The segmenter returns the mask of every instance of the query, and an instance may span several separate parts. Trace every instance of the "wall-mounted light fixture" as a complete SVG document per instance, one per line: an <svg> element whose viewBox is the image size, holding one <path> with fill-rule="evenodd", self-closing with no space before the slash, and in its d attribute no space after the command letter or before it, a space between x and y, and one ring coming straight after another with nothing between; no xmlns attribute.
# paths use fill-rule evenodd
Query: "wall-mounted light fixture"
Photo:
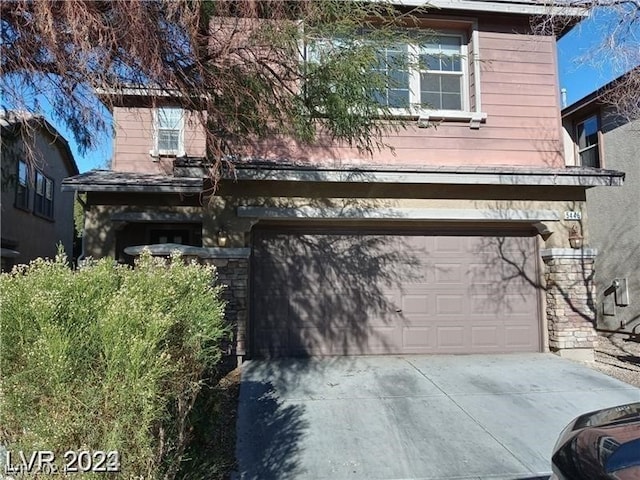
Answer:
<svg viewBox="0 0 640 480"><path fill-rule="evenodd" d="M573 225L570 230L568 239L570 244L571 248L578 249L582 248L583 244L583 237L580 233L577 226Z"/></svg>
<svg viewBox="0 0 640 480"><path fill-rule="evenodd" d="M220 229L217 234L217 242L219 247L224 247L226 246L228 241L228 237L227 233L224 229Z"/></svg>

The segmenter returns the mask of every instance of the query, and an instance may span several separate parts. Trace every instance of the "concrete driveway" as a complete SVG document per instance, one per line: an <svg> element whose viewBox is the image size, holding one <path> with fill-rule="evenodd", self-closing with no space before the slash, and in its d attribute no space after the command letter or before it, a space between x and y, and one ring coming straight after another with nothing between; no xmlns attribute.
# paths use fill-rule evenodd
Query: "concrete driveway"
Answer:
<svg viewBox="0 0 640 480"><path fill-rule="evenodd" d="M354 357L250 361L243 366L237 429L238 479L547 479L550 473L550 452L561 430L575 415L596 409L640 400L640 390L581 365L550 354L374 357Z"/></svg>

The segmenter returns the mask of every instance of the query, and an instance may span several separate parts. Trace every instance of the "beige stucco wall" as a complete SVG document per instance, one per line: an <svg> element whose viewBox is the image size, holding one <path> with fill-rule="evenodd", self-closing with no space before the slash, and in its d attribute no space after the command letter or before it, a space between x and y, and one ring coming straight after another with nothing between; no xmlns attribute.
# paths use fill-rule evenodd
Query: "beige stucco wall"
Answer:
<svg viewBox="0 0 640 480"><path fill-rule="evenodd" d="M85 257L99 258L116 256L116 240L117 232L125 226L126 222L112 219L114 215L125 213L147 213L151 211L158 213L168 213L181 215L192 224L194 216L202 213L202 208L187 206L160 206L151 208L138 206L116 206L92 205L87 208L85 214L85 235L83 241L83 251Z"/></svg>
<svg viewBox="0 0 640 480"><path fill-rule="evenodd" d="M249 231L258 222L266 223L273 220L238 217L236 213L239 206L334 209L342 210L399 209L422 209L437 210L445 217L450 210L454 218L460 210L479 211L498 211L508 215L507 211L538 212L554 212L560 220L566 210L584 211L584 202L577 200L500 200L466 199L371 198L287 197L226 196L209 199L204 207L157 207L152 211L180 213L187 217L202 211L203 236L203 246L216 246L217 232L222 229L229 233L230 246L244 247L250 245ZM111 228L113 216L123 212L147 212L150 208L141 206L115 206L93 205L87 213L85 227L88 233L85 239L85 252L88 257L115 256L115 237L118 224ZM315 218L278 220L303 226L305 222L319 221L328 226L349 224L372 227L381 226L416 227L447 223L442 220L406 220L399 217L382 219L329 219ZM575 222L559 220L542 222L548 231L544 234L545 247L569 247L568 230ZM471 225L477 228L484 224L499 225L515 224L525 227L538 222L526 221L513 222L493 216L485 220L455 221L457 225Z"/></svg>
<svg viewBox="0 0 640 480"><path fill-rule="evenodd" d="M574 142L572 137L573 133L573 125L572 120L568 119L563 119L563 133L562 137L563 141L563 148L565 161L565 165L570 166L574 166L578 165L577 158L577 154Z"/></svg>
<svg viewBox="0 0 640 480"><path fill-rule="evenodd" d="M172 206L154 207L140 197L137 205L126 204L124 197L118 201L123 205L92 205L87 216L86 254L94 257L115 256L117 231L125 226L121 223L112 223L112 218L122 218L124 213L141 215L147 212L181 214L186 222L191 222L195 215L201 217L203 247L217 247L218 232L223 229L228 235L227 247L251 247L251 228L268 224L276 224L284 228L295 226L329 230L338 227L374 230L388 230L437 233L452 227L478 232L501 232L507 227L538 234L538 249L558 248L566 252L569 246L568 235L569 228L576 223L562 220L565 210L580 211L585 218L584 190L579 189L542 187L531 190L520 187L456 186L450 185L441 189L423 185L388 185L384 188L380 185L367 193L392 192L399 198L363 196L352 196L359 192L354 185L333 185L331 189L337 196L325 196L327 184L297 184L299 195L273 195L271 191L292 194L296 189L278 182L245 182L221 186L221 195L204 200L203 206ZM295 209L314 208L318 213L355 212L355 218L260 219L239 217L236 213L243 207ZM486 220L446 221L447 214L458 218L461 212L501 212L508 216L512 213L551 216L559 219L541 222L501 220L500 216ZM394 213L406 209L419 209L437 213L438 220L409 220L398 217L358 219L358 211L364 215L376 209L393 209ZM557 302L550 306L546 295L540 294L539 299L543 350L548 350L550 342L547 330L555 325ZM542 288L546 285L549 268L537 254L537 277L530 279ZM570 274L559 276L558 282L580 283L580 272L572 270ZM534 252L528 251L504 252L516 262L528 257ZM238 335L237 352L244 352L244 335ZM243 322L238 321L239 331L245 332L247 315L245 310ZM245 286L243 290L243 305L250 305ZM426 197L430 188L432 195L440 198L415 198L420 195ZM515 198L519 192L521 197L532 197L529 201ZM242 278L248 278L250 272L244 271ZM583 297L581 290L576 295Z"/></svg>

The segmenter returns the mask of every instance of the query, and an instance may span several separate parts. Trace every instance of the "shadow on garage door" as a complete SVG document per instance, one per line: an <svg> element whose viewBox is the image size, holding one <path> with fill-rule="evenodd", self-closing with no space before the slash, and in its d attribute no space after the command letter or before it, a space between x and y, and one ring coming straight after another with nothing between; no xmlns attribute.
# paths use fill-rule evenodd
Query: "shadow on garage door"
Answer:
<svg viewBox="0 0 640 480"><path fill-rule="evenodd" d="M536 284L538 259L534 232L454 231L428 235L423 232L392 233L388 231L370 232L362 230L284 230L280 228L259 228L253 233L251 348L254 357L324 355L540 352L539 292Z"/></svg>

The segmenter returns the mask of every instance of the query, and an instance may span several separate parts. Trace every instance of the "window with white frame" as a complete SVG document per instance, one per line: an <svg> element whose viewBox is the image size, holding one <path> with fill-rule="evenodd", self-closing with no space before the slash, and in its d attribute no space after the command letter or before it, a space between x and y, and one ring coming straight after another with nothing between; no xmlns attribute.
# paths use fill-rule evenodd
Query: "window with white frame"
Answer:
<svg viewBox="0 0 640 480"><path fill-rule="evenodd" d="M385 78L386 86L374 92L372 99L383 107L385 111L395 117L417 117L419 127L428 127L431 121L469 121L470 128L478 129L488 116L481 109L479 69L479 59L470 57L472 49L477 47L477 31L472 21L460 21L460 27L445 30L427 31L423 34L399 33L397 43L378 48L378 62L373 68ZM322 56L340 48L346 42L336 39L316 40L305 47L305 61L312 63L322 63ZM470 79L471 73L475 72L472 89Z"/></svg>
<svg viewBox="0 0 640 480"><path fill-rule="evenodd" d="M405 44L398 44L381 49L378 55L379 61L375 70L388 79L387 88L375 93L375 100L381 105L391 108L407 108L412 104L411 86L409 64L409 45Z"/></svg>
<svg viewBox="0 0 640 480"><path fill-rule="evenodd" d="M29 170L26 162L19 160L18 163L16 189L15 206L22 209L29 210Z"/></svg>
<svg viewBox="0 0 640 480"><path fill-rule="evenodd" d="M465 74L462 37L458 35L438 35L421 46L419 63L420 69L420 104L438 110L466 110L465 79Z"/></svg>
<svg viewBox="0 0 640 480"><path fill-rule="evenodd" d="M53 218L53 180L49 178L40 172L36 170L35 181L34 212L35 213L49 218Z"/></svg>
<svg viewBox="0 0 640 480"><path fill-rule="evenodd" d="M159 155L182 155L184 152L184 116L182 108L172 107L162 107L155 110L155 153Z"/></svg>
<svg viewBox="0 0 640 480"><path fill-rule="evenodd" d="M600 168L600 159L598 139L599 124L597 115L593 115L576 124L576 133L578 154L580 165L584 166Z"/></svg>
<svg viewBox="0 0 640 480"><path fill-rule="evenodd" d="M467 70L465 59L466 49L463 36L459 34L437 34L417 43L395 45L384 49L380 54L380 62L376 70L387 75L388 83L386 90L376 93L376 101L390 108L416 108L426 110L453 111L467 111L469 102L466 88L467 82L466 78Z"/></svg>

